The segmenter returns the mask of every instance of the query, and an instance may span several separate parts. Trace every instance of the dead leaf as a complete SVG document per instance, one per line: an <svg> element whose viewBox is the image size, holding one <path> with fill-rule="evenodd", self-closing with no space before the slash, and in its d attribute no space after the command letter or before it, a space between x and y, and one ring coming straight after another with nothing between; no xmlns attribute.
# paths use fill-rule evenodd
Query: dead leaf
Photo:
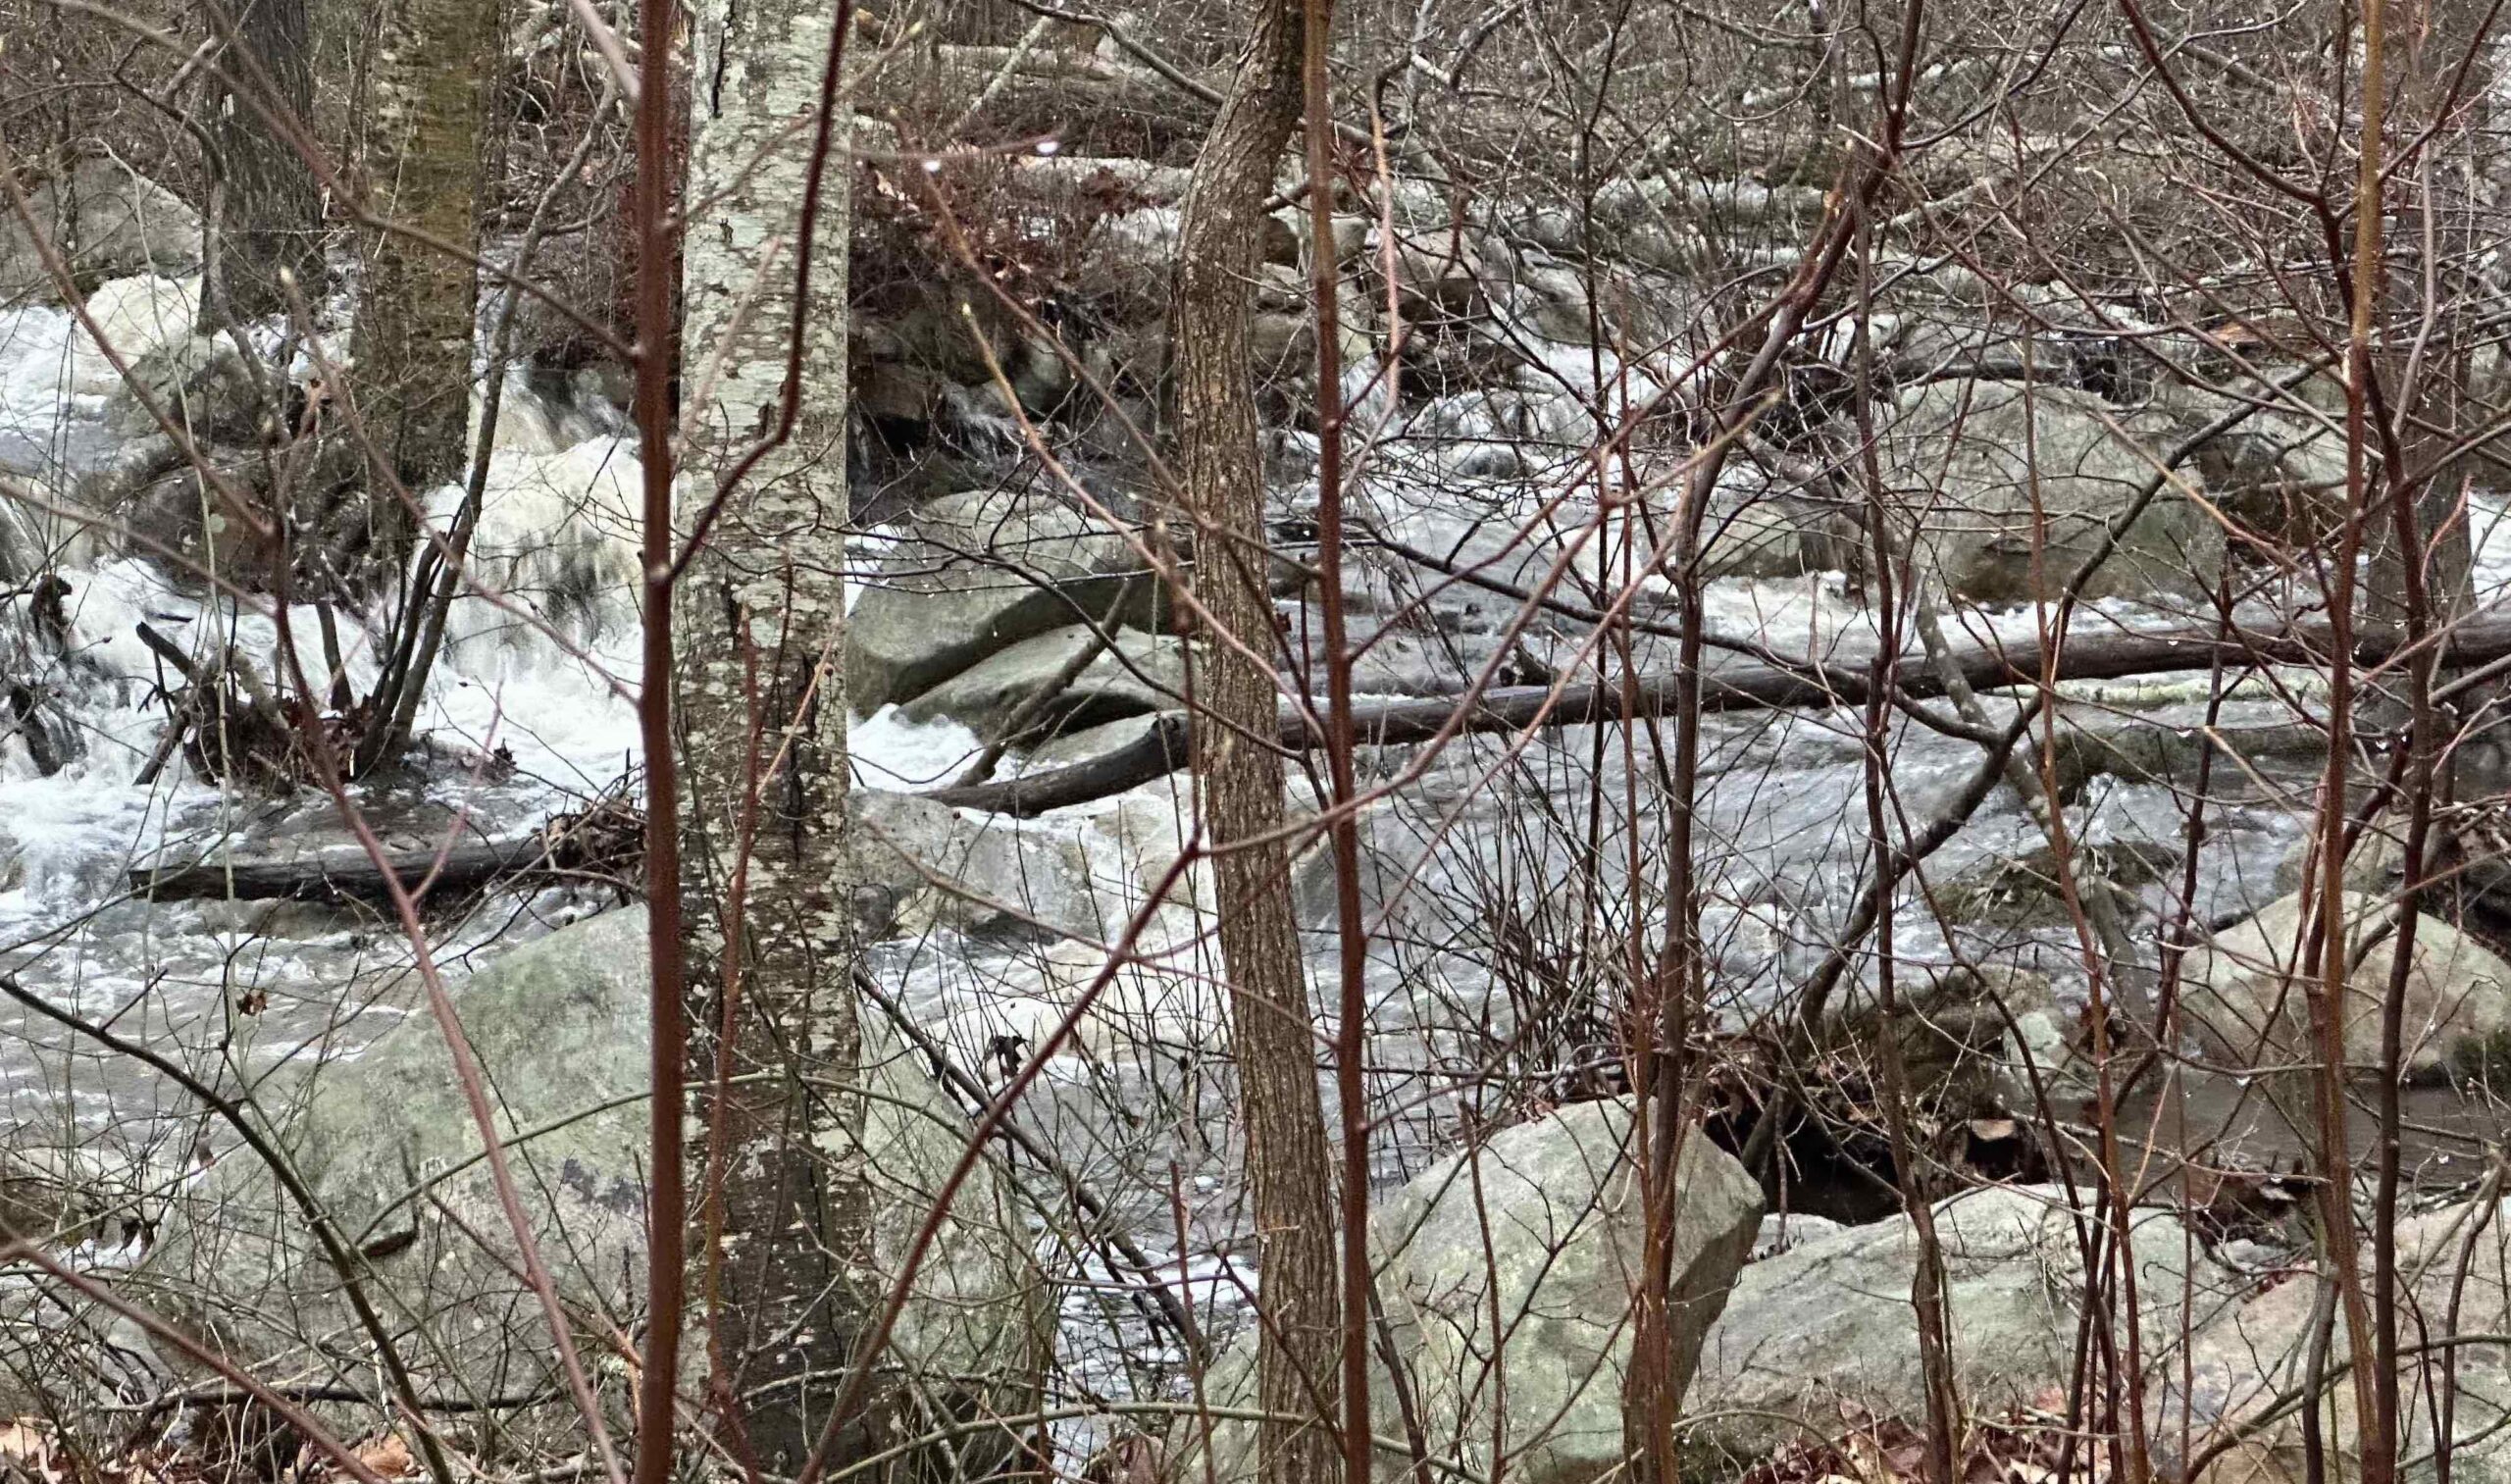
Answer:
<svg viewBox="0 0 2511 1484"><path fill-rule="evenodd" d="M359 1461L377 1474L386 1477L395 1477L418 1472L410 1446L397 1434L386 1434L360 1447L355 1451Z"/></svg>

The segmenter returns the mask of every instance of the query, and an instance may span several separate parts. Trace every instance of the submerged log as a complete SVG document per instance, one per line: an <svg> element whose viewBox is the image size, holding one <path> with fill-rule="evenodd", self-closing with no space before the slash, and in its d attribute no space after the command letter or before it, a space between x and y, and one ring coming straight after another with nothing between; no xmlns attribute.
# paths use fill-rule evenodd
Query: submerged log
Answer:
<svg viewBox="0 0 2511 1484"><path fill-rule="evenodd" d="M2326 626L2304 626L2274 633L2187 631L2070 639L2050 662L2037 643L1974 646L1954 651L1943 670L1911 661L1897 677L1898 693L1911 701L1944 696L1950 670L1976 691L2085 681L2276 664L2324 666L2331 656ZM1656 715L1671 704L1677 680L1670 674L1646 677L1633 684L1628 710L1621 683L1487 689L1477 696L1409 698L1355 706L1355 733L1360 745L1414 744L1447 736L1611 722ZM1181 713L1166 713L1140 740L1084 763L1010 780L931 791L924 795L945 803L1024 817L1123 792L1184 766L1194 720ZM1763 662L1720 664L1704 675L1702 704L1708 711L1863 706L1874 674L1869 664L1796 661L1770 655ZM2511 657L2511 619L2462 623L2449 634L2445 663L2454 668ZM2357 667L2375 667L2396 658L2403 637L2380 632L2357 640L2352 656ZM1305 715L1286 708L1280 722L1280 745L1294 752L1316 749L1323 740Z"/></svg>
<svg viewBox="0 0 2511 1484"><path fill-rule="evenodd" d="M234 899L355 900L382 903L391 899L385 870L408 891L436 896L463 894L520 875L568 873L582 867L582 851L563 840L554 844L541 834L505 841L466 843L448 847L386 852L381 863L362 849L333 849L279 860L210 860L145 863L128 871L131 895L153 900Z"/></svg>

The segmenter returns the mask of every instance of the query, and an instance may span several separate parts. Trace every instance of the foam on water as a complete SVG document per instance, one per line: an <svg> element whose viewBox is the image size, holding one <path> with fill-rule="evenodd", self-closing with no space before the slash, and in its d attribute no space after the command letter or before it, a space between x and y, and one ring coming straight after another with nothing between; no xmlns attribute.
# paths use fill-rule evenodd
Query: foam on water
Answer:
<svg viewBox="0 0 2511 1484"><path fill-rule="evenodd" d="M847 746L856 782L871 788L915 792L948 783L983 750L984 742L966 726L946 717L923 723L909 720L897 705L885 705L868 718L855 718L849 724Z"/></svg>
<svg viewBox="0 0 2511 1484"><path fill-rule="evenodd" d="M0 957L31 989L62 1003L108 1012L178 1058L206 1056L208 1069L267 1065L313 1042L349 1055L368 1032L341 1034L353 1018L377 1012L388 1024L406 994L407 946L321 914L282 923L259 904L124 902L128 868L158 856L272 855L350 844L319 791L262 799L204 784L178 758L141 783L167 733L167 691L181 683L138 636L142 623L197 661L228 650L267 681L286 674L279 614L173 581L157 562L110 552L108 540L67 538L80 477L110 465L129 442L106 421L121 376L76 316L58 307L0 308L0 469L30 486L6 514L40 542L67 588L58 643L37 630L25 592L0 597L0 662L32 692L66 761L46 777L25 737L0 716ZM356 793L395 847L429 843L450 828L490 835L515 833L618 779L636 760L638 464L618 414L583 396L544 398L520 375L509 384L470 565L476 587L456 601L419 718L434 750L424 785L360 786ZM12 1013L0 1050L0 1113L116 1126L164 1104L165 1091L128 1069L79 1062L70 1042ZM198 281L140 277L104 283L87 298L87 312L126 364L193 333ZM517 940L573 908L534 897L444 927L439 951L453 959L493 939ZM362 694L378 671L378 626L346 612L336 616L345 672ZM319 613L299 605L283 625L304 674L326 675ZM449 530L461 493L447 487L428 500L438 531ZM515 764L510 778L460 758L502 747ZM233 997L247 988L267 1002L248 1019L236 1015ZM248 332L265 349L278 343L276 325ZM310 378L314 360L300 349L291 375Z"/></svg>
<svg viewBox="0 0 2511 1484"><path fill-rule="evenodd" d="M601 435L562 449L538 451L525 437L493 456L466 564L469 585L448 621L444 669L432 683L425 725L479 751L503 743L523 768L578 789L591 789L622 771L636 753L635 689L640 683L638 499L641 471L631 438ZM434 493L429 509L440 533L450 534L464 491L450 485ZM540 428L557 429L560 421L509 387L509 406L519 400Z"/></svg>

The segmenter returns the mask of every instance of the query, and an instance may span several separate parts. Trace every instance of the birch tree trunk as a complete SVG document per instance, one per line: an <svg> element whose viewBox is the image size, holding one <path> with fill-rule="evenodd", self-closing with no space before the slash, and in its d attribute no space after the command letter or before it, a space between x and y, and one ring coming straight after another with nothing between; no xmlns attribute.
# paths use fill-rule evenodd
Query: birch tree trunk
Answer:
<svg viewBox="0 0 2511 1484"><path fill-rule="evenodd" d="M1263 514L1264 498L1249 346L1250 289L1256 279L1264 204L1300 111L1304 31L1300 0L1262 0L1228 93L1198 157L1180 227L1172 330L1176 428L1187 510L1195 525L1197 595L1241 649L1215 640L1197 686L1205 723L1195 727L1193 760L1204 825L1215 851L1218 934L1228 980L1266 1312L1258 1348L1258 1477L1266 1484L1319 1484L1342 1476L1333 1427L1339 1352L1335 1186L1317 1081L1314 1033L1289 880L1275 672L1264 662L1278 651Z"/></svg>
<svg viewBox="0 0 2511 1484"><path fill-rule="evenodd" d="M850 896L843 844L847 777L843 651L846 484L847 180L843 118L836 123L817 221L803 221L835 8L802 0L707 0L697 8L687 202L701 203L684 233L684 419L693 430L677 521L684 543L705 524L704 544L678 588L677 707L685 786L683 827L696 1103L707 1116L692 1165L722 1171L720 1200L700 1204L702 1299L719 1426L736 1414L756 1467L789 1478L799 1471L827 1415L863 1319L865 1203L856 1150L862 1107L850 1095L858 1057ZM790 353L797 375L791 434L725 486L785 415Z"/></svg>
<svg viewBox="0 0 2511 1484"><path fill-rule="evenodd" d="M498 33L495 0L385 0L372 77L373 128L369 136L366 179L370 202L377 216L465 253L473 250L483 182L482 127ZM354 336L356 401L377 459L416 496L454 478L464 466L478 283L470 260L400 232L368 232ZM412 528L409 514L387 490L380 487L367 502L366 531L389 572Z"/></svg>
<svg viewBox="0 0 2511 1484"><path fill-rule="evenodd" d="M282 272L293 275L310 304L323 298L320 193L305 158L239 96L225 96L213 111L207 128L214 151L216 214L202 308L206 328L284 314L288 303L280 286ZM301 128L311 118L310 39L306 0L243 0L222 67L268 109L282 113Z"/></svg>

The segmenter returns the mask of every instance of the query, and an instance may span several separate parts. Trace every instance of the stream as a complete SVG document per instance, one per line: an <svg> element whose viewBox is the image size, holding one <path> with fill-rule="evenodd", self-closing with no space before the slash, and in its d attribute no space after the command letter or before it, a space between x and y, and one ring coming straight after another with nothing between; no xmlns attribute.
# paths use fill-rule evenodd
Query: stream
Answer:
<svg viewBox="0 0 2511 1484"><path fill-rule="evenodd" d="M141 1042L229 1093L312 1057L344 1062L417 1004L411 949L392 925L352 907L131 900L127 872L148 859L253 859L353 845L328 797L251 798L193 780L181 765L139 783L167 723L160 663L135 637L143 621L198 652L224 641L274 670L279 629L55 507L0 507L18 588L0 603L0 648L70 746L67 764L46 776L21 729L0 740L0 969L41 999ZM1616 1029L1594 1013L1594 987L1622 984L1629 944L1662 938L1663 908L1651 896L1658 820L1621 818L1620 799L1653 787L1653 761L1611 727L1365 752L1361 785L1403 784L1362 817L1377 1179L1399 1183L1466 1129L1588 1091L1609 1075ZM395 848L521 834L607 790L636 766L635 456L623 416L593 390L513 379L475 555L508 606L466 596L427 695L420 761L351 795ZM1144 1234L1186 1232L1182 1261L1200 1300L1226 1300L1250 1277L1207 874L1200 868L1153 916L1141 952L1019 1115ZM923 1027L991 1085L1059 1018L1186 837L1186 781L1172 778L1035 820L967 819L1011 863L984 884L1066 924L1067 937L992 924L931 923L868 948L869 967ZM1717 714L1708 725L1700 864L1716 1023L1739 1031L1820 962L1868 875L1862 718L1844 712ZM0 1119L23 1150L106 1147L157 1169L179 1169L221 1137L179 1088L14 1005L0 1009ZM2002 875L2045 845L2039 830L2003 789L1922 873L1931 891L1961 886L1977 908L1948 931L1914 886L1896 907L1895 949L1906 976L1984 958L2046 974L2066 1009L2083 1003L2076 941ZM2271 900L2277 864L2298 840L2316 762L2288 696L2253 685L2225 703L2215 735L2245 760L2217 770L2192 913L2217 921ZM112 369L63 310L0 309L0 473L71 490L128 458ZM1391 427L1363 487L1378 531L1410 543L1466 551L1521 512L1526 491L1494 415L1450 397ZM2148 939L2172 907L2187 815L2170 756L2155 768L2087 766L2069 809L2076 840L2122 863ZM1874 641L1861 597L1837 572L1716 582L1711 626L1785 652L1854 659ZM1371 556L1355 581L1364 628L1414 604L1411 659L1369 673L1388 694L1489 636L1514 603ZM454 974L610 902L596 886L494 893L432 923L435 955ZM2202 747L2204 676L2085 687L2070 694L2070 722L2110 745ZM982 744L964 726L888 708L856 720L851 742L858 788L909 792L951 777ZM1889 766L1898 808L1915 821L1945 808L1978 767L1973 742L1904 725ZM194 284L151 279L106 284L95 302L127 354L187 334ZM2414 1094L2413 1116L2445 1131L2421 1140L2410 1163L2454 1180L2500 1126L2496 1110L2445 1090ZM2242 1159L2274 1165L2291 1151L2244 1089L2208 1084L2191 1104L2231 1124ZM1334 974L1330 872L1311 845L1294 879L1313 974ZM26 582L32 557L67 580L65 639L43 639ZM2113 600L2086 609L2077 632L2184 623L2185 617ZM2488 519L2480 554L2486 597L2511 587L2511 536ZM1070 1287L1068 1331L1105 1347L1105 1291ZM1546 664L1574 663L1584 630L1567 622L1527 631ZM2036 617L2022 608L1971 619L1973 638L2031 636ZM1295 450L1277 499L1286 520L1306 506ZM367 630L345 635L352 677L372 674ZM1000 479L1026 477L1016 446L996 445ZM868 565L897 533L874 526L859 540ZM311 672L313 612L290 621ZM1566 560L1609 573L1604 546ZM1668 641L1643 641L1641 664L1670 657Z"/></svg>

